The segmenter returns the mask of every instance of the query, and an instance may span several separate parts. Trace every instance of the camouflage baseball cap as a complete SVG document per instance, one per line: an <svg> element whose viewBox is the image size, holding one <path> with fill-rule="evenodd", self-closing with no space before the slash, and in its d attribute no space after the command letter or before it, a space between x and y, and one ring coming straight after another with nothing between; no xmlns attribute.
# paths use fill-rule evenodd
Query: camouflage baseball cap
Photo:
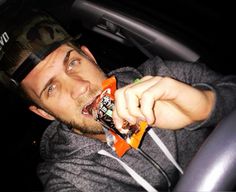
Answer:
<svg viewBox="0 0 236 192"><path fill-rule="evenodd" d="M46 13L41 11L35 10L26 10L28 11L21 12L16 16L12 17L8 16L2 21L0 21L0 71L1 79L7 80L7 78L16 85L18 85L33 68L51 52L64 43L68 41L72 40L72 38L57 21L50 16Z"/></svg>

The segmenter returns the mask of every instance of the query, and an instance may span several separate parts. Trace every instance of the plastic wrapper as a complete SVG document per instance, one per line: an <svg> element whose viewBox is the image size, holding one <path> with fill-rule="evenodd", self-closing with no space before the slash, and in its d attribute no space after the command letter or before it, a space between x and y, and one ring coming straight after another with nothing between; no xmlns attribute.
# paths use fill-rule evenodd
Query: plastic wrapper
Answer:
<svg viewBox="0 0 236 192"><path fill-rule="evenodd" d="M114 93L116 89L116 80L114 76L113 76L104 81L102 85L103 89L102 93L95 99L91 105L89 110L91 114L94 118L95 120L100 122L106 130L106 134L109 144L116 152L119 157L123 156L127 150L129 150L131 147L137 149L139 146L147 127L147 123L141 120L138 124L134 125L130 125L127 121L124 121L121 132L117 130L112 119L112 113L114 105Z"/></svg>

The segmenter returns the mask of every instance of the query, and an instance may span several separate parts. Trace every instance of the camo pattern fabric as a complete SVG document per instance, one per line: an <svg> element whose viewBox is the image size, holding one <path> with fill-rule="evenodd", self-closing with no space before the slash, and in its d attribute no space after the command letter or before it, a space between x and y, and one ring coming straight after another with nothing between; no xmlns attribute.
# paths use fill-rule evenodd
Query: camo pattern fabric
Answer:
<svg viewBox="0 0 236 192"><path fill-rule="evenodd" d="M26 60L31 53L37 54L47 47L53 44L60 42L64 42L67 40L72 39L70 36L58 22L51 17L46 13L41 11L33 10L28 10L13 16L8 16L1 21L0 24L0 69L5 71L8 75L12 75L14 73L24 60Z"/></svg>

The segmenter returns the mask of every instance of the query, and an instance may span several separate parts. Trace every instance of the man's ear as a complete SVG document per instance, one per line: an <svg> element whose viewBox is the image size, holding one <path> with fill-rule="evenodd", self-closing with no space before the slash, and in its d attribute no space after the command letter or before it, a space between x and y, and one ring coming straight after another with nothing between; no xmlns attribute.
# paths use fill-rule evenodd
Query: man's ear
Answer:
<svg viewBox="0 0 236 192"><path fill-rule="evenodd" d="M37 107L33 105L31 105L30 107L29 105L29 110L42 117L49 120L55 120L55 118L51 115L42 109Z"/></svg>
<svg viewBox="0 0 236 192"><path fill-rule="evenodd" d="M96 63L97 63L97 62L93 55L90 51L86 46L82 45L81 48L82 51Z"/></svg>

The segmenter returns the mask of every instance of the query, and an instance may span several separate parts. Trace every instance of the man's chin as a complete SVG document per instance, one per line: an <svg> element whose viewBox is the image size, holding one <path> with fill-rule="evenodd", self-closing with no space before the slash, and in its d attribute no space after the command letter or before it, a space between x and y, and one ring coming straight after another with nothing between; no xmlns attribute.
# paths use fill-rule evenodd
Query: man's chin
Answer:
<svg viewBox="0 0 236 192"><path fill-rule="evenodd" d="M75 129L79 131L83 134L104 134L104 131L101 124L97 122L90 122L89 124L82 126L74 126L74 130Z"/></svg>

